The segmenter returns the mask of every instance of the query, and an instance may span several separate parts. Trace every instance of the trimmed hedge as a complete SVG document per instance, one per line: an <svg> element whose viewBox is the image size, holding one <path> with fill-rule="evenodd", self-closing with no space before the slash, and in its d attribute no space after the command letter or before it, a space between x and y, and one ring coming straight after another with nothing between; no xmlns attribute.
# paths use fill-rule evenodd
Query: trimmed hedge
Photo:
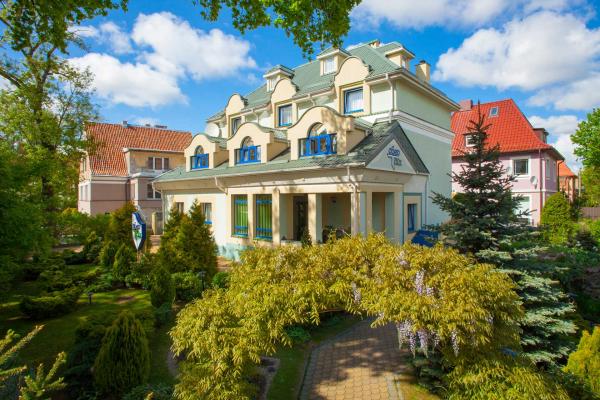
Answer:
<svg viewBox="0 0 600 400"><path fill-rule="evenodd" d="M74 310L77 302L83 291L82 287L73 287L59 292L52 292L46 295L37 297L25 296L20 303L20 310L26 315L33 319L42 319L64 315Z"/></svg>

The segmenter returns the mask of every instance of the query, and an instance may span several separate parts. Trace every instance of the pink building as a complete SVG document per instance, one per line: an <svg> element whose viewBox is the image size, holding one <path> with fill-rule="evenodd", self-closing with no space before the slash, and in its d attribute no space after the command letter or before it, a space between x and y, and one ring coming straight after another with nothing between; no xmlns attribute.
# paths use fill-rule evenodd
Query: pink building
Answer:
<svg viewBox="0 0 600 400"><path fill-rule="evenodd" d="M153 189L151 181L160 174L185 164L183 150L191 143L192 136L190 132L169 130L162 126L134 126L125 121L121 124L99 123L90 123L86 125L86 135L94 140L95 149L81 160L78 199L78 210L93 215L110 212L131 201L149 217L151 213L162 210L161 193Z"/></svg>
<svg viewBox="0 0 600 400"><path fill-rule="evenodd" d="M488 131L488 145L499 145L501 153L500 159L508 174L513 174L517 178L513 185L513 193L523 196L521 209L530 211L530 220L532 224L538 224L540 219L540 213L548 197L558 191L558 162L564 160L563 156L553 147L547 143L547 131L543 128L534 128L512 99L508 99L474 106L471 100L461 101L461 110L453 114L451 124L452 130L455 134L452 147L452 166L453 172L459 172L463 163L463 154L470 147L469 122L477 119L479 106L487 122L491 125ZM453 182L453 192L459 192L463 189Z"/></svg>

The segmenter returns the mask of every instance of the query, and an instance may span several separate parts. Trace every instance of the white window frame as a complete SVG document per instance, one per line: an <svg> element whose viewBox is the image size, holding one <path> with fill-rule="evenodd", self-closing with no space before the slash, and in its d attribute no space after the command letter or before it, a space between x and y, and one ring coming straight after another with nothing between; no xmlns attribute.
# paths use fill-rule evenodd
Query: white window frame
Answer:
<svg viewBox="0 0 600 400"><path fill-rule="evenodd" d="M147 185L146 194L146 198L149 200L157 200L162 198L162 197L161 193L153 188L151 183L148 183ZM148 196L148 189L149 189L152 188L152 196Z"/></svg>
<svg viewBox="0 0 600 400"><path fill-rule="evenodd" d="M496 106L495 106L491 108L489 112L489 117L497 117L499 113L499 108ZM493 113L491 112L495 110L495 113Z"/></svg>
<svg viewBox="0 0 600 400"><path fill-rule="evenodd" d="M532 196L528 194L526 195L521 195L518 193L513 193L517 196L513 196L515 197L520 195L522 198L524 203L526 201L528 205L527 208L529 212L529 216L525 217L529 222L529 224L532 224L533 220L533 218L532 214L534 210L532 210ZM519 211L523 210L520 207Z"/></svg>
<svg viewBox="0 0 600 400"><path fill-rule="evenodd" d="M287 127L292 125L293 123L293 107L291 103L287 104L285 104L277 106L277 126L280 127ZM286 108L289 107L289 123L283 124L281 120L281 113L282 109Z"/></svg>
<svg viewBox="0 0 600 400"><path fill-rule="evenodd" d="M523 178L530 177L531 175L531 161L529 157L516 157L511 159L512 167L512 175L517 177L518 178ZM518 174L517 175L515 166L517 161L523 161L523 160L527 161L527 174Z"/></svg>
<svg viewBox="0 0 600 400"><path fill-rule="evenodd" d="M167 160L170 158L166 157L159 157L149 156L151 157L147 157L152 159L152 170L159 171L164 171L166 170L165 165L165 160ZM161 164L162 168L158 169L156 167L156 161L157 159L161 159Z"/></svg>
<svg viewBox="0 0 600 400"><path fill-rule="evenodd" d="M475 143L473 143L469 144L469 140L470 138L474 138L475 135L471 134L467 134L469 135L465 135L465 147L475 147Z"/></svg>
<svg viewBox="0 0 600 400"><path fill-rule="evenodd" d="M230 120L231 125L230 130L230 136L232 136L236 134L238 130L242 123L242 117L240 116L236 116L238 117L232 117ZM234 131L234 120L239 120L239 123L236 129Z"/></svg>
<svg viewBox="0 0 600 400"><path fill-rule="evenodd" d="M276 76L271 77L267 78L267 91L273 91L278 81Z"/></svg>
<svg viewBox="0 0 600 400"><path fill-rule="evenodd" d="M323 60L323 75L334 73L336 72L336 63L335 58L332 56L324 59Z"/></svg>

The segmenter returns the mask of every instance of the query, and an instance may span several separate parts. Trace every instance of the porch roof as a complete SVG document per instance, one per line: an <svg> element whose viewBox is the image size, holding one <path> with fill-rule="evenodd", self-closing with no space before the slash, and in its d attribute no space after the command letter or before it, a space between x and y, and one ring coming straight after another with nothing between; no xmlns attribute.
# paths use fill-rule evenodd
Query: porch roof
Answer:
<svg viewBox="0 0 600 400"><path fill-rule="evenodd" d="M267 163L246 164L231 166L226 162L214 168L186 171L184 167L178 167L159 176L154 180L157 182L163 182L194 179L205 179L224 176L234 176L240 174L278 172L297 170L327 168L342 168L348 166L366 166L391 140L396 139L402 150L417 173L430 173L427 169L397 120L374 123L371 129L373 131L346 155L339 155L304 157L291 161L289 148Z"/></svg>

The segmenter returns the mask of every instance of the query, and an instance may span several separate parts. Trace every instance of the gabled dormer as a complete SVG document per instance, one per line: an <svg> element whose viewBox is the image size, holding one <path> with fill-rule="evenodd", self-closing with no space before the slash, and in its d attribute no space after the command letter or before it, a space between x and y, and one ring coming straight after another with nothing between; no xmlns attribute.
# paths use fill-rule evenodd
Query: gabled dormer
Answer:
<svg viewBox="0 0 600 400"><path fill-rule="evenodd" d="M207 169L216 167L227 161L229 152L227 150L226 139L219 137L210 136L204 133L200 133L194 136L189 146L185 149L184 153L186 161L186 171Z"/></svg>
<svg viewBox="0 0 600 400"><path fill-rule="evenodd" d="M352 55L346 51L342 49L330 47L322 52L317 56L317 60L320 62L320 75L334 74L338 71L343 61Z"/></svg>
<svg viewBox="0 0 600 400"><path fill-rule="evenodd" d="M252 122L247 122L242 124L235 134L227 140L227 149L229 153L229 166L232 167L238 165L258 163L266 163L284 151L289 147L289 143L284 132L264 127Z"/></svg>
<svg viewBox="0 0 600 400"><path fill-rule="evenodd" d="M407 49L400 45L386 52L385 53L386 58L391 61L398 66L405 69L410 70L410 61L414 59L415 55Z"/></svg>
<svg viewBox="0 0 600 400"><path fill-rule="evenodd" d="M272 92L274 89L278 81L283 78L287 78L292 79L294 74L293 70L285 66L281 65L277 65L268 71L263 76L266 80L267 92Z"/></svg>

